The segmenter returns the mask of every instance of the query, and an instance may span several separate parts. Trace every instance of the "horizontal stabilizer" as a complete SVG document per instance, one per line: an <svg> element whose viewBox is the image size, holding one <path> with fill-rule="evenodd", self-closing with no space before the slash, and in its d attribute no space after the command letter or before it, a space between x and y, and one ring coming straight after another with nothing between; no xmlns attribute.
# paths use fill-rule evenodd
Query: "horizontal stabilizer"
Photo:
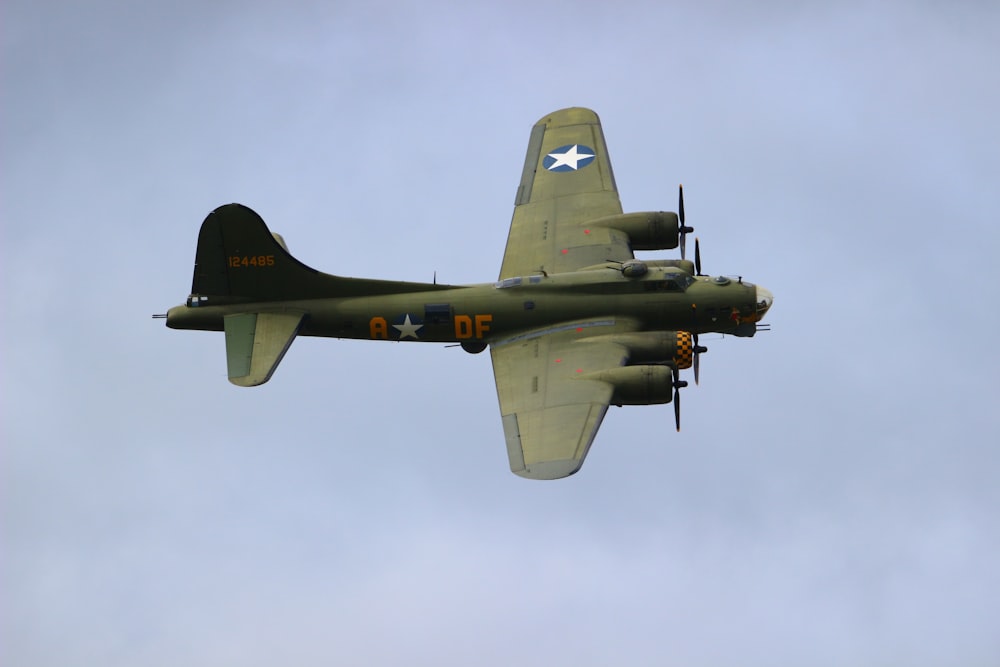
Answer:
<svg viewBox="0 0 1000 667"><path fill-rule="evenodd" d="M257 386L268 381L299 331L304 315L299 312L265 313L228 314L224 319L224 324L229 382L239 386Z"/></svg>

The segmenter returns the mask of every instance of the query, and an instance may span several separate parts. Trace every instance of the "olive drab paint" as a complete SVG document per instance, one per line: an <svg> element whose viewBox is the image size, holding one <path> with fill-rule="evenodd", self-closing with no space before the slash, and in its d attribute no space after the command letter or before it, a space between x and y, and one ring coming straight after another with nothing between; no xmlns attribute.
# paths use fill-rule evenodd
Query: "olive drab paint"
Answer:
<svg viewBox="0 0 1000 667"><path fill-rule="evenodd" d="M600 120L592 110L571 107L544 116L532 127L499 276L496 282L462 285L349 278L319 272L296 259L256 212L240 204L223 205L208 214L199 231L191 293L187 301L164 314L168 328L224 331L229 382L242 387L266 383L297 336L456 344L471 354L490 349L510 470L521 477L554 480L579 471L610 405L672 404L676 426L680 430L679 390L687 385L679 371L692 367L697 382L700 356L699 334L716 333L748 338L769 326L760 323L772 305L773 294L740 278L703 275L697 240L693 262L685 258L687 227L681 189L676 212L623 212ZM680 247L681 259L635 259L634 250L666 250Z"/></svg>

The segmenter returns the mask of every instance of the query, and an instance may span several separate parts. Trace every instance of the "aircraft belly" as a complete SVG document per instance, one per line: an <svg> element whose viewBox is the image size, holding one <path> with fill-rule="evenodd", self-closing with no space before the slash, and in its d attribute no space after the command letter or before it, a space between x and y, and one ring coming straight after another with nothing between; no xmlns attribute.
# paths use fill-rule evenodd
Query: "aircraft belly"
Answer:
<svg viewBox="0 0 1000 667"><path fill-rule="evenodd" d="M570 322L603 317L613 319L625 313L638 322L638 329L692 329L690 302L683 298L656 298L643 295L603 295L542 291L492 290L474 297L456 294L449 300L447 294L413 295L299 302L294 305L310 313L299 335L309 336L413 342L458 343L469 341L492 341L522 332Z"/></svg>

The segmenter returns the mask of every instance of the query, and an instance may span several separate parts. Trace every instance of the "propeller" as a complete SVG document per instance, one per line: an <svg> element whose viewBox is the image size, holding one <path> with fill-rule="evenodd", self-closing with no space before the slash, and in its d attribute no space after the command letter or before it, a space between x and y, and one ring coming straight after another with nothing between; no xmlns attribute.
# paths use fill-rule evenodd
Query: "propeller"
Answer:
<svg viewBox="0 0 1000 667"><path fill-rule="evenodd" d="M692 334L693 340L693 372L696 385L699 384L700 354L708 351L708 347L700 346L698 340L698 333Z"/></svg>
<svg viewBox="0 0 1000 667"><path fill-rule="evenodd" d="M687 382L679 379L679 370L675 364L672 369L674 393L673 397L674 411L676 430L680 432L680 389L689 386Z"/></svg>
<svg viewBox="0 0 1000 667"><path fill-rule="evenodd" d="M700 376L700 355L708 351L708 347L700 346L697 332L692 331L692 337L693 347L692 351L693 357L692 361L694 377L696 385L699 384ZM697 313L697 304L692 304L692 329L698 328ZM698 256L697 251L697 239L696 242L696 257Z"/></svg>
<svg viewBox="0 0 1000 667"><path fill-rule="evenodd" d="M686 258L686 237L687 233L693 232L694 229L685 225L685 213L682 183L679 187L678 217L680 225L678 230L679 234L679 242L682 260Z"/></svg>
<svg viewBox="0 0 1000 667"><path fill-rule="evenodd" d="M702 276L701 266L700 245L699 240L696 236L695 243L695 268L697 276Z"/></svg>

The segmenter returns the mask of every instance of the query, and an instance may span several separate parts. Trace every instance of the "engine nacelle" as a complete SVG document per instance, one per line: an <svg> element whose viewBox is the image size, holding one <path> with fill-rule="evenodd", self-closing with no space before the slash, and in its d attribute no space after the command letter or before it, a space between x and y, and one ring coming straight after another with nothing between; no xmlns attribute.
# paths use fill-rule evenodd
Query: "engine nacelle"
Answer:
<svg viewBox="0 0 1000 667"><path fill-rule="evenodd" d="M604 227L618 230L628 235L633 250L653 250L670 249L678 247L679 222L677 214L672 212L638 212L605 217L585 223L591 227Z"/></svg>
<svg viewBox="0 0 1000 667"><path fill-rule="evenodd" d="M629 350L629 364L671 363L682 369L691 368L693 360L693 342L692 335L685 331L650 331L619 334L610 334L596 338L620 344Z"/></svg>
<svg viewBox="0 0 1000 667"><path fill-rule="evenodd" d="M643 405L668 403L672 400L673 390L672 372L670 368L662 365L640 365L620 367L586 375L587 379L599 380L614 385L614 391L610 403L616 405Z"/></svg>

